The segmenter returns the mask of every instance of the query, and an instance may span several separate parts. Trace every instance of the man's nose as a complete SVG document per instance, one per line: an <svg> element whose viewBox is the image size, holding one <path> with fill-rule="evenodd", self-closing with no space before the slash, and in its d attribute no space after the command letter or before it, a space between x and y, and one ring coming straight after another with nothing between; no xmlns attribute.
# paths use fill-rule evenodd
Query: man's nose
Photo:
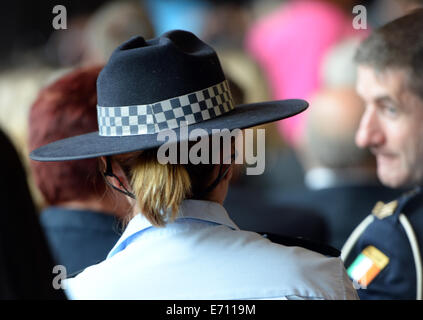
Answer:
<svg viewBox="0 0 423 320"><path fill-rule="evenodd" d="M376 147L384 143L385 138L378 118L377 111L373 109L367 109L364 113L361 119L359 127L356 133L355 140L357 146L361 148L372 147Z"/></svg>

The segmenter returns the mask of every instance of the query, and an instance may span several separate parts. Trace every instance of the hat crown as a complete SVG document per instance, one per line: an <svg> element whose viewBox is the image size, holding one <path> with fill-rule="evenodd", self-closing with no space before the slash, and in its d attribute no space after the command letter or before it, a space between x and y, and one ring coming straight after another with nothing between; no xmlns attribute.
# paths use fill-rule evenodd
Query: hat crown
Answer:
<svg viewBox="0 0 423 320"><path fill-rule="evenodd" d="M149 104L203 89L217 84L225 80L216 52L192 33L180 30L175 30L166 33L159 37L150 40L146 40L139 36L132 38L118 47L112 54L108 62L99 75L97 82L98 105L105 107L110 107Z"/></svg>

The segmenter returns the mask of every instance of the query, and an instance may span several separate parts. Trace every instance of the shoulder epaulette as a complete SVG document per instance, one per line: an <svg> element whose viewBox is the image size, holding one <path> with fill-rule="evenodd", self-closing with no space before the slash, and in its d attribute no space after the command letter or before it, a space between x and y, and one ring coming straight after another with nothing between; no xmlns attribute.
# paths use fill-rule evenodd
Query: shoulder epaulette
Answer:
<svg viewBox="0 0 423 320"><path fill-rule="evenodd" d="M421 192L421 187L417 187L413 189L402 194L398 199L385 204L382 201L378 201L372 210L372 214L379 219L383 219L394 214L399 214L402 210L405 205L412 199Z"/></svg>
<svg viewBox="0 0 423 320"><path fill-rule="evenodd" d="M326 244L299 237L282 236L282 235L271 233L257 232L262 235L271 241L285 246L296 246L300 247L331 257L340 257L340 251L333 247Z"/></svg>

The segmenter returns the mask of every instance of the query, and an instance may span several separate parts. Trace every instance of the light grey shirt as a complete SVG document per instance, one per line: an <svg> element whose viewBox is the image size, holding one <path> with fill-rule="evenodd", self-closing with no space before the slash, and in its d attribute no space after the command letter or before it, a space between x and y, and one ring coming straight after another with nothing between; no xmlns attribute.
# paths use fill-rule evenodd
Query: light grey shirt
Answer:
<svg viewBox="0 0 423 320"><path fill-rule="evenodd" d="M109 254L106 260L96 265L89 267L77 276L65 281L67 296L72 299L243 299L359 299L347 275L342 261L338 258L329 258L317 253L298 247L289 247L273 243L259 234L240 230L229 217L226 211L221 205L214 202L193 200L184 200L177 219L163 228L154 227L139 213L129 223L124 233Z"/></svg>

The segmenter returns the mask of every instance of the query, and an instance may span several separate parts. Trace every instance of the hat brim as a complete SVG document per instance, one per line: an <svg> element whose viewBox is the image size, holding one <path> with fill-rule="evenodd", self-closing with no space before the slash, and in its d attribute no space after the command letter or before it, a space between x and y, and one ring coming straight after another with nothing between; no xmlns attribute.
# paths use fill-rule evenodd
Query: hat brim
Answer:
<svg viewBox="0 0 423 320"><path fill-rule="evenodd" d="M155 148L165 143L165 141L159 141L157 137L159 133L140 135L110 137L100 136L97 131L56 141L36 149L30 153L30 158L39 161L61 161L94 158L102 156L114 155ZM306 101L298 99L283 100L239 105L233 109L233 110L218 117L187 126L188 134L195 129L203 129L210 135L213 129L225 129L232 130L237 128L242 129L248 128L283 119L293 116L307 109L308 105ZM178 141L182 141L180 137L180 128L173 129L176 134ZM164 130L163 133L171 130Z"/></svg>

